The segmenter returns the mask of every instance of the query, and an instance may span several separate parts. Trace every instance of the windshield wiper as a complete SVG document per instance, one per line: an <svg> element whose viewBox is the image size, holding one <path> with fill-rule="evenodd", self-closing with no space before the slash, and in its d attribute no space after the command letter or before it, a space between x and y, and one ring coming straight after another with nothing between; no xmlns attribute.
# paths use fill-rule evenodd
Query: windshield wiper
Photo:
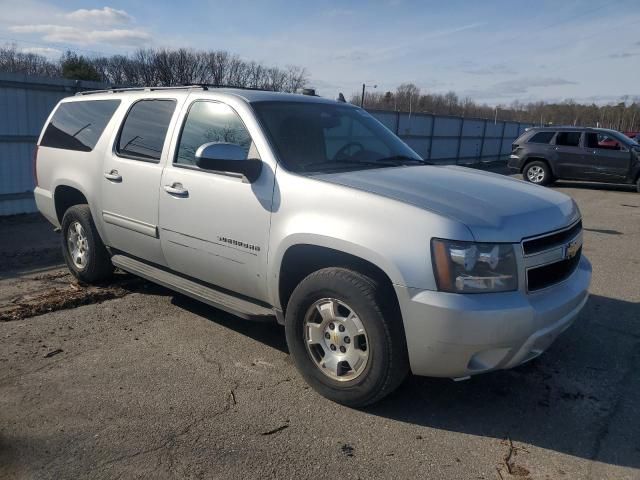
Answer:
<svg viewBox="0 0 640 480"><path fill-rule="evenodd" d="M423 165L431 164L423 160L412 157L401 155L396 155L374 160L363 160L339 159L322 162L315 162L304 166L304 170L308 170L319 167L323 167L329 169L347 169L353 167L363 166L376 168L385 167L392 167L412 164Z"/></svg>
<svg viewBox="0 0 640 480"><path fill-rule="evenodd" d="M315 162L310 164L304 165L304 170L308 171L315 168L320 167L324 169L346 169L363 166L368 167L381 167L396 166L395 163L388 162L366 161L361 161L341 159L337 160L333 160L321 162Z"/></svg>
<svg viewBox="0 0 640 480"><path fill-rule="evenodd" d="M396 165L418 164L425 165L431 165L431 163L426 161L422 159L417 159L417 158L404 155L393 155L395 156L384 157L376 161L379 162L390 163Z"/></svg>

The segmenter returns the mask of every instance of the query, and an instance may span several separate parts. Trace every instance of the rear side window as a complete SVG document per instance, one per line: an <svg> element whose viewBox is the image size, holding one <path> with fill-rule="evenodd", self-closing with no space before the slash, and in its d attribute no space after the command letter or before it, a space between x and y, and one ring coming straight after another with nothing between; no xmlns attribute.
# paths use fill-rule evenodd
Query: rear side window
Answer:
<svg viewBox="0 0 640 480"><path fill-rule="evenodd" d="M41 146L86 152L92 151L120 103L120 100L94 100L92 101L78 101L63 103L59 105L45 131L40 144Z"/></svg>
<svg viewBox="0 0 640 480"><path fill-rule="evenodd" d="M558 132L556 139L556 145L567 146L571 146L575 147L579 146L580 139L581 133L579 132Z"/></svg>
<svg viewBox="0 0 640 480"><path fill-rule="evenodd" d="M540 132L533 135L528 141L528 143L548 144L551 140L555 134L555 132L550 131L548 132Z"/></svg>
<svg viewBox="0 0 640 480"><path fill-rule="evenodd" d="M119 155L129 158L147 161L159 161L168 129L176 104L175 100L142 100L135 103L129 111L124 121L116 146L116 150Z"/></svg>

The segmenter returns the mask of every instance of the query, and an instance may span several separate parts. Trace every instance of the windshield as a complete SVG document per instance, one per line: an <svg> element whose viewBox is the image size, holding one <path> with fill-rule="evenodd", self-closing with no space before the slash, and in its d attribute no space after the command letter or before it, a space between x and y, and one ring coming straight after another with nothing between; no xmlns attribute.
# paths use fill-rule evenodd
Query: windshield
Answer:
<svg viewBox="0 0 640 480"><path fill-rule="evenodd" d="M633 139L621 133L614 130L602 130L606 136L612 138L625 145L638 146L638 143Z"/></svg>
<svg viewBox="0 0 640 480"><path fill-rule="evenodd" d="M308 102L257 102L252 105L273 143L280 160L288 170L299 173L337 171L400 166L405 165L417 165L426 163L410 148L384 126L362 109L346 105L314 103Z"/></svg>

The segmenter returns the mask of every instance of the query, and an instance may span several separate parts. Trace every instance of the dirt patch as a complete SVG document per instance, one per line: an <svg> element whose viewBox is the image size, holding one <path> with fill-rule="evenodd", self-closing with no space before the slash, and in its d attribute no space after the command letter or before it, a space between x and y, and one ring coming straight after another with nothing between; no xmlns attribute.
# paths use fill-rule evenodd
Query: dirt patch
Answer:
<svg viewBox="0 0 640 480"><path fill-rule="evenodd" d="M42 292L20 296L11 301L12 305L5 305L0 311L0 321L13 321L35 316L54 311L73 308L84 305L98 303L108 300L122 297L130 293L134 287L139 286L143 280L125 275L118 275L115 281L107 285L101 286L94 286L82 285L76 282L71 282L63 286L57 286ZM51 280L65 275L56 273Z"/></svg>

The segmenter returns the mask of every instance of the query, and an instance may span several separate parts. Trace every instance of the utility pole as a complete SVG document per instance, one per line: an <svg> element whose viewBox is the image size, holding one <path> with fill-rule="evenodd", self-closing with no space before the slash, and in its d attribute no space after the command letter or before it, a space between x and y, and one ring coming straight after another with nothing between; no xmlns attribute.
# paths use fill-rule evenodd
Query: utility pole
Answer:
<svg viewBox="0 0 640 480"><path fill-rule="evenodd" d="M367 86L371 88L377 88L377 84L375 85L367 85L364 83L363 82L362 87L361 106L362 109L364 107L365 99L365 90Z"/></svg>

